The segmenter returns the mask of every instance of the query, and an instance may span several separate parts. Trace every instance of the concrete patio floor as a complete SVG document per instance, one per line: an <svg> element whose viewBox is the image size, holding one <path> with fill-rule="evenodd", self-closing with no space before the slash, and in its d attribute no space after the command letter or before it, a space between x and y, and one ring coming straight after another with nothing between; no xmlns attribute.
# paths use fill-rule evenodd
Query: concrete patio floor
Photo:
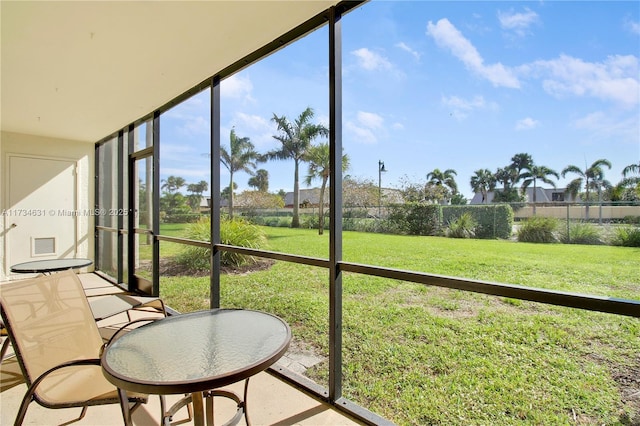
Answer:
<svg viewBox="0 0 640 426"><path fill-rule="evenodd" d="M356 425L361 424L336 410L330 405L319 401L267 372L262 372L252 377L250 381L247 405L250 423L256 425ZM15 357L7 356L0 366L0 424L4 425L13 424L17 412L26 389ZM62 409L47 409L33 402L29 406L23 425L58 425L74 420L80 413L80 408ZM122 415L118 404L113 405L89 407L85 418L73 424L100 426L123 424ZM148 402L133 413L133 424L142 426L160 424L160 405L158 396L151 395ZM94 295L118 291L116 287L101 279L98 275L90 273L79 275L88 295ZM216 397L214 401L215 424L222 424L235 414L235 405L232 401ZM278 365L283 368L296 363L296 359L284 358ZM241 395L243 390L243 383L237 383L227 388ZM178 421L187 417L187 410L182 408L173 419ZM167 406L180 399L179 396L167 396ZM239 425L246 424L244 417ZM183 424L193 424L192 420Z"/></svg>

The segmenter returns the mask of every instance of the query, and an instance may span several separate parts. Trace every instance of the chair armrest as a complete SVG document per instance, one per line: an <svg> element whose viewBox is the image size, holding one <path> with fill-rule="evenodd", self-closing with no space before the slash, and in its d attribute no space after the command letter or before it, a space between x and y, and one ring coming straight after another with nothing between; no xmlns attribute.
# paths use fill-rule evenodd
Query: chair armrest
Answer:
<svg viewBox="0 0 640 426"><path fill-rule="evenodd" d="M38 385L50 374L56 371L61 369L75 366L90 365L100 365L101 361L99 358L91 358L89 359L82 359L70 361L60 364L51 368L38 376L30 385L25 395L23 400L31 399Z"/></svg>
<svg viewBox="0 0 640 426"><path fill-rule="evenodd" d="M121 332L126 331L127 328L132 325L141 322L153 322L164 318L141 318L133 320L119 327L116 331L111 337L101 348L100 353L101 357L105 349L118 337Z"/></svg>

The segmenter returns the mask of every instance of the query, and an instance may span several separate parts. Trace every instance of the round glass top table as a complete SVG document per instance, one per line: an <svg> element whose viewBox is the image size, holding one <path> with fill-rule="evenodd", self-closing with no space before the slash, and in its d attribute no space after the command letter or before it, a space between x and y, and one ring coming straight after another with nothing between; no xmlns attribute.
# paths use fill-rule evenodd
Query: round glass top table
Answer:
<svg viewBox="0 0 640 426"><path fill-rule="evenodd" d="M91 259L77 258L69 258L65 259L53 259L30 261L13 265L11 267L11 272L18 273L48 273L70 269L75 269L88 266L93 263Z"/></svg>
<svg viewBox="0 0 640 426"><path fill-rule="evenodd" d="M116 339L104 351L101 361L103 372L107 379L121 390L153 394L191 394L190 400L194 409L194 425L204 424L203 395L207 396L208 391L246 379L266 369L284 355L292 338L289 325L277 316L262 312L238 309L215 309L168 317L137 328ZM212 422L214 414L206 412L208 424ZM246 417L246 388L245 384L245 400L241 404ZM207 398L208 411L211 398ZM126 401L121 392L121 402Z"/></svg>

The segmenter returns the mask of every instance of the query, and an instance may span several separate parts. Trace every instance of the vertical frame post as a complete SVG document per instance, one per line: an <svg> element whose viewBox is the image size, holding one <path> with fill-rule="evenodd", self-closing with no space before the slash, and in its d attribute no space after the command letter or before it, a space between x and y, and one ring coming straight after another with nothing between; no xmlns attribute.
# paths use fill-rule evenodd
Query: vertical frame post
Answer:
<svg viewBox="0 0 640 426"><path fill-rule="evenodd" d="M221 124L220 119L220 76L214 76L212 80L211 89L211 148L210 165L211 187L211 209L210 213L211 233L211 258L210 287L210 306L212 309L220 307L220 253L216 247L220 242L220 153L221 139L220 128Z"/></svg>
<svg viewBox="0 0 640 426"><path fill-rule="evenodd" d="M127 285L128 291L136 291L135 277L134 273L135 269L133 265L135 265L135 218L137 214L137 207L135 203L136 191L135 192L137 177L135 170L135 161L132 155L134 151L135 139L134 131L135 127L132 123L128 129L128 153L127 157L128 177L128 207L129 209L127 217L127 261L128 265L127 270Z"/></svg>
<svg viewBox="0 0 640 426"><path fill-rule="evenodd" d="M117 186L117 211L122 213L124 205L124 183L124 168L127 166L124 163L124 134L123 130L118 131L117 146L117 173L118 177ZM117 272L116 270L118 284L119 283L123 282L124 276L123 277L124 261L123 257L124 241L123 229L124 227L124 215L118 213L117 218L117 232L116 236L117 240L117 247L116 251L117 255Z"/></svg>
<svg viewBox="0 0 640 426"><path fill-rule="evenodd" d="M153 168L153 198L152 221L152 259L153 270L152 273L152 295L159 296L160 292L159 285L159 270L160 242L157 237L159 235L160 211L160 122L160 111L155 111L153 115L153 156L152 160Z"/></svg>
<svg viewBox="0 0 640 426"><path fill-rule="evenodd" d="M94 208L96 212L100 205L100 184L101 172L100 163L101 159L100 150L101 145L96 143L94 151ZM101 270L101 260L100 260L102 253L100 247L100 234L97 227L99 224L98 218L94 216L94 259L95 257L94 267L96 271Z"/></svg>
<svg viewBox="0 0 640 426"><path fill-rule="evenodd" d="M329 120L330 132L329 136L330 154L330 251L329 256L330 260L329 341L329 401L336 401L342 397L342 277L339 264L342 260L342 95L342 66L341 13L332 6L329 11Z"/></svg>

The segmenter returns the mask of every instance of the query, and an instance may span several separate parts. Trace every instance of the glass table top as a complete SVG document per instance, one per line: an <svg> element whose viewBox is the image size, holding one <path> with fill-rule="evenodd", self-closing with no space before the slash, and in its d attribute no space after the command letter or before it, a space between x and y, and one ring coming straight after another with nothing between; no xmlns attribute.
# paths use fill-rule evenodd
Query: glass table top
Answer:
<svg viewBox="0 0 640 426"><path fill-rule="evenodd" d="M106 350L102 358L102 365L106 377L117 386L127 390L150 393L183 393L206 390L236 382L265 369L282 356L287 349L291 338L290 328L284 321L273 315L257 311L221 309L179 315L160 320L131 331L114 341Z"/></svg>
<svg viewBox="0 0 640 426"><path fill-rule="evenodd" d="M79 268L91 265L93 263L91 259L77 258L69 258L65 259L52 259L32 261L16 264L11 266L11 271L19 273L31 273L50 272Z"/></svg>

